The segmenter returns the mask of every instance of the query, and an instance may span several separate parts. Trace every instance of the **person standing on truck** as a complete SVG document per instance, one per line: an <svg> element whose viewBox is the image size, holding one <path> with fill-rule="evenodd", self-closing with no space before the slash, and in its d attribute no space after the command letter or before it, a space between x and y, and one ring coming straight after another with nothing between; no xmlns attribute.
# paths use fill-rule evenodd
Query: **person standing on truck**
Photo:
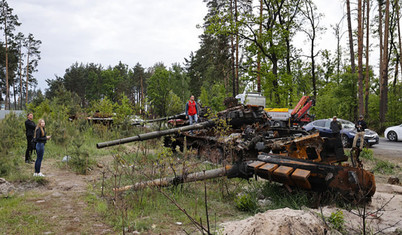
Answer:
<svg viewBox="0 0 402 235"><path fill-rule="evenodd" d="M194 124L192 123L197 123L198 119L198 114L199 112L198 105L194 99L194 97L192 94L190 97L190 100L186 103L185 110L186 119L189 119L190 125Z"/></svg>
<svg viewBox="0 0 402 235"><path fill-rule="evenodd" d="M356 123L355 126L357 130L357 132L354 138L352 148L355 148L357 143L358 139L360 139L360 150L364 149L363 148L364 142L365 129L367 128L367 125L362 114L361 116L360 114L359 119Z"/></svg>
<svg viewBox="0 0 402 235"><path fill-rule="evenodd" d="M29 163L33 163L31 156L32 156L32 153L35 147L35 143L33 141L34 133L36 125L35 124L32 120L33 118L33 113L29 112L27 115L27 120L25 121L26 135L27 143L27 147L25 155L25 162L31 164Z"/></svg>

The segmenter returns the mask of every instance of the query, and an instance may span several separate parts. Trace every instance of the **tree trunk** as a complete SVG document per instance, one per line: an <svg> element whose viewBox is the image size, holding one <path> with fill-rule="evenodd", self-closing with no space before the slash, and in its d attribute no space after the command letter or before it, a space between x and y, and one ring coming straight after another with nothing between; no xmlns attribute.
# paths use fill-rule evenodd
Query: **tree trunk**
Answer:
<svg viewBox="0 0 402 235"><path fill-rule="evenodd" d="M355 69L355 60L353 42L353 34L351 22L351 21L350 0L348 0L346 1L347 9L347 16L348 26L349 42L350 52L351 68L351 72L353 75L353 85L352 90L351 97L353 97L353 106L352 104L353 110L351 110L351 115L355 117L357 116L358 109L358 105L356 105L357 100L355 88L356 88L356 85L355 78L354 78L356 70Z"/></svg>
<svg viewBox="0 0 402 235"><path fill-rule="evenodd" d="M363 84L363 19L362 0L358 0L358 107L359 113L360 115L364 114L364 105Z"/></svg>
<svg viewBox="0 0 402 235"><path fill-rule="evenodd" d="M351 17L350 4L350 0L348 0L346 1L347 9L347 15L348 27L349 41L350 53L351 67L351 71L354 75L355 71L355 60L354 56L353 41L353 34L351 22Z"/></svg>
<svg viewBox="0 0 402 235"><path fill-rule="evenodd" d="M13 90L14 104L14 110L17 110L17 106L16 95L15 83L15 79L14 78L13 86Z"/></svg>
<svg viewBox="0 0 402 235"><path fill-rule="evenodd" d="M236 74L235 63L234 40L233 35L232 33L230 37L231 47L231 54L232 72L232 87L233 97L235 97L237 95L236 90ZM230 3L230 8L231 20L233 20L233 0L231 0Z"/></svg>
<svg viewBox="0 0 402 235"><path fill-rule="evenodd" d="M144 90L143 81L143 77L141 74L140 76L141 89L140 94L141 92L140 97L140 101L141 105L139 106L143 106L144 105L143 101L144 103Z"/></svg>
<svg viewBox="0 0 402 235"><path fill-rule="evenodd" d="M401 71L401 78L402 76L402 42L401 37L400 20L400 8L398 3L398 1L396 5L397 9L396 8L397 16L397 24L398 34L399 50L399 60Z"/></svg>
<svg viewBox="0 0 402 235"><path fill-rule="evenodd" d="M278 60L275 54L273 54L272 57L272 71L274 75L274 79L272 82L273 85L274 101L277 105L280 105L279 85L278 80Z"/></svg>
<svg viewBox="0 0 402 235"><path fill-rule="evenodd" d="M27 105L28 103L28 99L29 83L29 59L30 53L29 49L30 47L30 43L29 41L28 46L27 58L26 75L26 95L25 100Z"/></svg>
<svg viewBox="0 0 402 235"><path fill-rule="evenodd" d="M397 89L396 88L397 81L398 79L399 67L399 63L395 63L394 79L393 84L394 90L393 88L393 93L395 94ZM398 53L397 58L399 60L400 55Z"/></svg>
<svg viewBox="0 0 402 235"><path fill-rule="evenodd" d="M260 92L261 92L261 53L260 49L259 49L257 57L257 91ZM262 36L262 32L263 10L263 0L260 0L260 18L259 33L259 38L261 41Z"/></svg>
<svg viewBox="0 0 402 235"><path fill-rule="evenodd" d="M313 92L314 100L316 100L317 93L316 82L315 65L314 48L314 39L312 39L311 42L311 55L312 71L312 78L313 88ZM314 28L313 26L313 30L314 32Z"/></svg>
<svg viewBox="0 0 402 235"><path fill-rule="evenodd" d="M380 87L380 126L382 127L384 124L386 120L386 114L388 110L388 52L389 24L389 0L386 0L385 13L384 37L384 41L383 46L384 46L383 55L383 61L381 61L382 65L382 77Z"/></svg>
<svg viewBox="0 0 402 235"><path fill-rule="evenodd" d="M7 36L4 37L6 37L5 42L5 47L6 63L6 102L5 109L10 109L10 93L9 86L10 88L9 80L9 76L8 59L8 49L7 40Z"/></svg>
<svg viewBox="0 0 402 235"><path fill-rule="evenodd" d="M379 0L379 7L378 5L379 15L378 19L379 21L379 29L378 27L379 39L380 54L379 73L379 82L381 87L383 75L383 39L383 35L382 14L382 0Z"/></svg>
<svg viewBox="0 0 402 235"><path fill-rule="evenodd" d="M369 21L370 4L370 0L366 0L366 51L365 55L366 57L365 84L365 106L364 113L366 118L368 118L369 112L368 114L369 95L369 82L370 84L369 77L369 25L370 19Z"/></svg>
<svg viewBox="0 0 402 235"><path fill-rule="evenodd" d="M20 75L19 73L20 86L19 103L20 108L22 111L23 107L22 105L23 95L23 86L22 75L23 77L22 68L22 45L20 45L19 58L19 69Z"/></svg>
<svg viewBox="0 0 402 235"><path fill-rule="evenodd" d="M341 40L340 31L340 23L336 24L334 28L336 37L337 39L337 64L336 81L338 85L340 81L340 73L341 57L341 53L340 38Z"/></svg>
<svg viewBox="0 0 402 235"><path fill-rule="evenodd" d="M3 4L4 22L4 27L5 45L5 56L6 78L6 96L5 105L5 109L10 109L10 105L9 86L9 80L8 61L8 51L7 32L7 15L5 5L3 0Z"/></svg>
<svg viewBox="0 0 402 235"><path fill-rule="evenodd" d="M240 93L239 92L239 80L238 75L239 77L239 41L238 24L238 15L237 4L237 0L234 0L235 14L235 18L236 36L236 54L235 75L236 85L235 83L236 90L236 94Z"/></svg>

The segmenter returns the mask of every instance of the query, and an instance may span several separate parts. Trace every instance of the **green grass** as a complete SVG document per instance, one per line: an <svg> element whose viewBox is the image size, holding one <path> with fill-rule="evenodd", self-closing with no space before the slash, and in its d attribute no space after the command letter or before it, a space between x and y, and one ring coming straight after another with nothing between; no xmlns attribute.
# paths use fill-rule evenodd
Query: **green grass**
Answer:
<svg viewBox="0 0 402 235"><path fill-rule="evenodd" d="M28 199L32 199L35 195L30 194L26 194L19 197L4 198L0 199L0 234L40 234L47 231L48 221L41 219L40 213L44 213L46 212L41 212L39 207L32 201L28 201ZM32 213L33 211L38 211L38 213Z"/></svg>
<svg viewBox="0 0 402 235"><path fill-rule="evenodd" d="M373 167L373 171L378 173L385 174L393 174L395 169L396 165L388 161L381 160L377 159L376 161L376 165Z"/></svg>
<svg viewBox="0 0 402 235"><path fill-rule="evenodd" d="M133 231L159 233L165 234L174 231L182 231L183 228L189 231L196 229L187 216L181 211L165 196L155 188L148 188L137 191L127 191L116 198L112 190L115 186L115 178L110 173L105 182L104 198L100 197L101 193L101 182L99 182L90 189L91 193L87 195L87 200L93 209L103 216L108 223L118 231L122 231L123 227L128 231ZM147 180L143 173L150 175L153 178L159 178L162 171L164 176L172 176L173 175L170 165L171 161L175 163L177 175L182 173L180 168L183 164L183 156L176 155L171 158L159 155L163 150L150 156L136 155L136 154L120 156L116 156L115 161L113 174L119 172L117 177L118 186L130 185L136 182ZM211 228L215 230L215 220L222 222L226 219L242 216L246 216L247 214L236 209L234 201L234 197L247 182L243 180L220 178L206 181L207 189L208 205ZM204 196L204 182L195 182L191 183L168 187L161 190L179 204L181 208L185 209L193 219L206 225L206 217ZM193 162L185 162L191 173L211 168L210 164L205 165ZM136 166L133 173L129 167L122 168L122 164L126 166L132 165ZM151 174L152 165L156 174ZM184 225L177 225L176 222L180 222Z"/></svg>
<svg viewBox="0 0 402 235"><path fill-rule="evenodd" d="M93 195L87 197L88 203L100 214L118 231L122 231L123 225L130 231L135 231L144 232L151 231L155 233L166 233L181 229L182 228L174 223L179 222L183 223L183 227L190 230L194 228L187 216L182 212L166 197L156 189L148 189L136 192L131 191L124 193L115 206L108 203L113 195L108 195L104 198ZM200 218L206 225L206 217L203 186L202 182L192 184L188 184L181 186L161 189L174 200L194 218L199 222ZM217 215L219 221L237 214L243 214L237 211L233 204L233 201L223 197L218 190L217 192L215 183L208 181L207 184L209 216L211 225L214 223L215 215ZM127 215L122 216L123 212Z"/></svg>
<svg viewBox="0 0 402 235"><path fill-rule="evenodd" d="M178 155L171 155L162 149L150 155L134 154L116 156L112 172L109 172L105 182L104 197L100 197L101 186L99 181L91 190L92 192L87 198L92 208L102 215L117 231L122 231L123 227L128 231L150 232L163 234L174 231L191 231L195 228L186 215L181 211L166 197L155 188L148 188L137 191L126 191L116 198L112 188L130 185L148 179L145 174L154 179L167 176L173 176L172 169L173 167L178 175L182 173L181 165L185 165L189 172L196 172L213 168L210 164L202 164L194 160L185 160L186 156ZM217 224L227 220L240 219L253 214L270 209L288 208L299 209L305 206L310 206L314 200L313 193L295 189L291 194L281 185L264 181L249 181L237 179L218 178L206 181L210 224L213 232L215 228L215 219ZM195 219L206 224L206 217L204 196L204 182L194 182L177 186L166 187L161 190L166 193ZM270 203L260 204L261 197ZM177 226L175 222L182 222L183 226ZM134 170L128 166L134 165ZM157 222L151 218L158 218Z"/></svg>
<svg viewBox="0 0 402 235"><path fill-rule="evenodd" d="M373 150L367 148L363 148L363 149L360 154L360 158L368 160L374 160L374 157Z"/></svg>

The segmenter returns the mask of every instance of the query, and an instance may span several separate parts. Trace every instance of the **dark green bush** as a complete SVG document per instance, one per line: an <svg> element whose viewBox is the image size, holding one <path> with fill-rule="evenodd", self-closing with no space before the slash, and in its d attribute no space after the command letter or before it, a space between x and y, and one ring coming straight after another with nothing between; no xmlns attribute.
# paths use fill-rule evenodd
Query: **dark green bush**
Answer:
<svg viewBox="0 0 402 235"><path fill-rule="evenodd" d="M23 160L23 151L26 144L25 129L24 122L25 120L23 116L18 116L14 113L10 113L4 119L0 121L0 167L0 176L5 176L9 174L18 164L18 159L19 155Z"/></svg>
<svg viewBox="0 0 402 235"><path fill-rule="evenodd" d="M257 200L255 197L255 196L248 194L243 194L235 198L236 209L237 208L242 211L253 212L254 212L258 209L258 205Z"/></svg>

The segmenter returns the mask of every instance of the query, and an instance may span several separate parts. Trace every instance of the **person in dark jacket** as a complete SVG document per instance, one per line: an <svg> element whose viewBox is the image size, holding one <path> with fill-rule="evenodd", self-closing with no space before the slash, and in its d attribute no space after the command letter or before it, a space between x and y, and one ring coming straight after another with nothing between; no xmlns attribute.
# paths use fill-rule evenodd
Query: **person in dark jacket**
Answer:
<svg viewBox="0 0 402 235"><path fill-rule="evenodd" d="M360 139L360 150L364 149L363 148L364 142L365 129L367 129L367 125L362 114L361 116L360 114L359 119L356 123L355 126L357 130L357 132L354 138L352 147L355 148L357 144L357 140Z"/></svg>
<svg viewBox="0 0 402 235"><path fill-rule="evenodd" d="M333 119L330 124L330 129L332 130L333 136L336 140L336 147L342 147L342 142L340 132L342 130L342 126L340 122L338 121L336 116L334 116Z"/></svg>
<svg viewBox="0 0 402 235"><path fill-rule="evenodd" d="M332 131L334 137L340 136L340 132L342 128L341 122L337 121L337 117L335 116L334 115L333 119L330 124L330 128Z"/></svg>
<svg viewBox="0 0 402 235"><path fill-rule="evenodd" d="M45 125L45 121L41 118L38 122L38 124L35 129L34 138L36 142L36 148L37 158L35 162L35 171L34 176L38 176L43 177L46 176L40 172L41 165L44 153L45 147L46 142L52 137L50 136L46 136Z"/></svg>
<svg viewBox="0 0 402 235"><path fill-rule="evenodd" d="M28 113L27 116L27 120L25 121L26 135L27 143L27 147L25 155L25 162L28 163L33 163L32 158L32 153L35 147L35 143L33 141L34 133L36 125L35 124L32 120L33 119L33 115L32 113Z"/></svg>
<svg viewBox="0 0 402 235"><path fill-rule="evenodd" d="M198 108L198 104L195 102L194 97L195 96L191 95L190 100L186 103L185 112L186 118L188 118L190 122L190 125L194 124L192 123L197 123L198 119L198 115L199 111Z"/></svg>

